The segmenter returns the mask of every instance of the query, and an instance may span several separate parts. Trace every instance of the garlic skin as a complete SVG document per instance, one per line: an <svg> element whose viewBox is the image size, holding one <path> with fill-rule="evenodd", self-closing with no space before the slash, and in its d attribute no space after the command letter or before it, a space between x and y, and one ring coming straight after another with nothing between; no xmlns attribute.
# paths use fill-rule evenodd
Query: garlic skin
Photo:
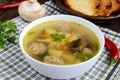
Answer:
<svg viewBox="0 0 120 80"><path fill-rule="evenodd" d="M38 0L27 0L29 1L25 1L20 4L18 8L18 12L21 17L22 18L27 21L32 21L39 18L44 16L46 12L46 11L45 7L41 6L37 1Z"/></svg>

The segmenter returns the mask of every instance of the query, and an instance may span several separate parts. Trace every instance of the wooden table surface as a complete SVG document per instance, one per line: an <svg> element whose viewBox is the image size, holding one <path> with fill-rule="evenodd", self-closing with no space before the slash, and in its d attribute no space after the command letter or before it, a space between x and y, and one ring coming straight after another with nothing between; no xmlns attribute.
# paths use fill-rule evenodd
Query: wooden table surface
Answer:
<svg viewBox="0 0 120 80"><path fill-rule="evenodd" d="M120 33L120 18L115 19L109 20L108 20L101 23L94 23L103 27L105 27ZM19 16L17 8L12 8L14 9L0 10L0 21L3 21L11 19L15 17ZM19 0L0 0L0 5L11 3ZM46 1L49 1L47 0L38 0L41 4Z"/></svg>

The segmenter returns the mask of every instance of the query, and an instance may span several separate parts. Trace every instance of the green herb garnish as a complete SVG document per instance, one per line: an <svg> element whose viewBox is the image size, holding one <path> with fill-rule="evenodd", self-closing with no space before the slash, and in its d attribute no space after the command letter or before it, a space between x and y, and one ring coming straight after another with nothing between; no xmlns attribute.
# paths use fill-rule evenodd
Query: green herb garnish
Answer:
<svg viewBox="0 0 120 80"><path fill-rule="evenodd" d="M16 40L15 35L17 32L17 27L14 22L13 22L9 20L8 20L4 22L0 22L0 48L6 47L5 46L5 44L8 43L14 43L15 45L15 38Z"/></svg>
<svg viewBox="0 0 120 80"><path fill-rule="evenodd" d="M53 38L55 39L53 40L60 41L62 40L65 39L65 34L63 34L53 33L49 35Z"/></svg>

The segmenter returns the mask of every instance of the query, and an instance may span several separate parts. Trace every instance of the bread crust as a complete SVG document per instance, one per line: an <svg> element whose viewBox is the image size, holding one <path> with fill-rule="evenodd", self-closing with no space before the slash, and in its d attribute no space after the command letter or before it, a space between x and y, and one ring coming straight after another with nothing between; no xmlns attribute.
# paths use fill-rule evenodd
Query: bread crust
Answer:
<svg viewBox="0 0 120 80"><path fill-rule="evenodd" d="M111 0L112 4L111 14L113 12L119 11L120 9L120 0Z"/></svg>
<svg viewBox="0 0 120 80"><path fill-rule="evenodd" d="M109 16L111 12L111 7L112 5L111 0L100 0L100 5L97 9L96 7L97 11L98 12L94 15L97 16Z"/></svg>

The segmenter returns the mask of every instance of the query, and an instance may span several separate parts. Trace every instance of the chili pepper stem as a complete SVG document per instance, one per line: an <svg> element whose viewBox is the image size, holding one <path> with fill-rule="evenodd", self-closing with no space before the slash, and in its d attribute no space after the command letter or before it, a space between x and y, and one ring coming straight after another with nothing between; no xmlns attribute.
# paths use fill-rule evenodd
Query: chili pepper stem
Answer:
<svg viewBox="0 0 120 80"><path fill-rule="evenodd" d="M114 64L117 60L114 58L110 58L110 65Z"/></svg>

